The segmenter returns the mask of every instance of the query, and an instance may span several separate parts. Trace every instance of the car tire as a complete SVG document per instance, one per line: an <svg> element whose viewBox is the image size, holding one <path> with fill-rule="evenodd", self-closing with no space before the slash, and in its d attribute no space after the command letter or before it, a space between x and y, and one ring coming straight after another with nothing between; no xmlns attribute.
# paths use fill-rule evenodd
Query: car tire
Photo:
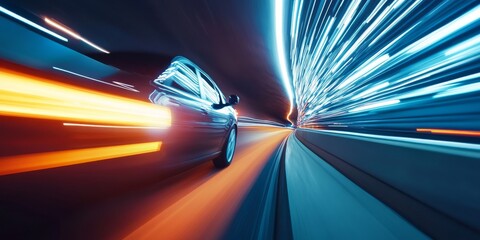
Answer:
<svg viewBox="0 0 480 240"><path fill-rule="evenodd" d="M237 129L234 125L231 129L222 149L221 153L218 157L213 160L213 163L215 167L220 169L228 167L231 163L235 150L236 146L237 134Z"/></svg>

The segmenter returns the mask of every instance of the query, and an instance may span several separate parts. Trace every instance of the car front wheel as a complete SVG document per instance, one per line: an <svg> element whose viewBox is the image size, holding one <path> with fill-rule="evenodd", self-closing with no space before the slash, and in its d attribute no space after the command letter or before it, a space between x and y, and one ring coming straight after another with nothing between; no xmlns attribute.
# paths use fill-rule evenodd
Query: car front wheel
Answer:
<svg viewBox="0 0 480 240"><path fill-rule="evenodd" d="M230 131L227 140L226 140L221 153L217 158L213 160L215 167L219 168L223 168L228 167L231 163L235 150L236 146L237 132L235 125Z"/></svg>

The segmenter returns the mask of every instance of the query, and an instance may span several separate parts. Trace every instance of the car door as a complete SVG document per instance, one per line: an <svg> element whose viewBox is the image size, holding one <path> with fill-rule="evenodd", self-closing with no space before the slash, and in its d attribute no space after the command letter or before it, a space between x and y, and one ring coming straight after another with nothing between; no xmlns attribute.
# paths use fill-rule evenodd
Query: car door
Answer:
<svg viewBox="0 0 480 240"><path fill-rule="evenodd" d="M220 109L216 109L212 106L215 104L219 104L223 103L224 99L217 89L216 86L210 78L206 74L199 70L199 82L201 93L203 107L205 111L204 117L206 126L209 130L209 144L211 149L215 149L218 153L222 149L224 141L229 129L231 117L229 115L229 111L227 107Z"/></svg>
<svg viewBox="0 0 480 240"><path fill-rule="evenodd" d="M168 133L163 147L161 148L167 153L167 158L181 160L185 163L192 162L205 158L205 150L208 145L203 143L205 135L204 123L205 119L204 114L204 107L202 102L197 74L194 68L189 68L183 64L175 63L161 75L158 79L153 82L156 88L150 96L150 100L154 103L166 106L170 108L172 115L172 125ZM177 162L181 166L183 163Z"/></svg>

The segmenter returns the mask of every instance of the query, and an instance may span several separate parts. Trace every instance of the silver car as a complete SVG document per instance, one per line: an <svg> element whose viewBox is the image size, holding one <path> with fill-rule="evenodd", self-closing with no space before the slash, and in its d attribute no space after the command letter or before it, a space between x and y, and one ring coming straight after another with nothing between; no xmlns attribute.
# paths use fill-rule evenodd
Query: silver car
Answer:
<svg viewBox="0 0 480 240"><path fill-rule="evenodd" d="M237 135L237 120L236 111L231 107L239 103L239 97L235 95L230 95L228 101L213 80L201 69L187 58L178 56L173 59L167 69L156 79L151 82L155 89L149 96L151 102L170 108L172 116L172 125L165 137L163 150L166 158L173 159L176 164L186 165L190 163L210 158L217 168L224 168L230 165L235 151Z"/></svg>

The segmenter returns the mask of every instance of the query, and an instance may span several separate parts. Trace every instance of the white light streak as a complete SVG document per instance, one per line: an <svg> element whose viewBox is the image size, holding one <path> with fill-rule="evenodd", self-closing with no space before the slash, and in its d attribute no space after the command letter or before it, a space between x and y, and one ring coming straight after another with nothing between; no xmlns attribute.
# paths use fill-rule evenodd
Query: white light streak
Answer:
<svg viewBox="0 0 480 240"><path fill-rule="evenodd" d="M287 66L287 56L285 51L284 28L284 15L285 17L284 8L284 0L275 0L275 27L276 45L278 61L280 70L281 78L283 80L283 84L286 90L290 103L290 108L287 117L288 120L291 121L289 118L293 110L293 97L294 99L293 91L291 87L291 83Z"/></svg>
<svg viewBox="0 0 480 240"><path fill-rule="evenodd" d="M390 85L389 82L386 82L379 84L373 87L368 89L365 91L353 97L352 96L352 100L355 100L361 98L379 90L388 87Z"/></svg>
<svg viewBox="0 0 480 240"><path fill-rule="evenodd" d="M124 83L116 81L112 81L113 83L123 86L132 88L135 86L133 85Z"/></svg>
<svg viewBox="0 0 480 240"><path fill-rule="evenodd" d="M478 105L478 79L480 55L480 7L478 0L442 1L413 0L343 1L334 3L326 1L308 1L294 0L291 13L292 19L289 35L292 76L299 126L328 126L337 123L353 127L392 127L416 129L423 126L415 125L428 123L430 118L435 121L430 128L456 129L451 120L461 116L466 125L474 129L480 129L480 122L475 125L471 119L473 110L471 106ZM444 101L458 105L445 107L438 99L445 96L451 96ZM466 99L466 107L456 106L463 103L462 97ZM429 106L424 111L420 110L423 103ZM386 109L394 111L379 111Z"/></svg>
<svg viewBox="0 0 480 240"><path fill-rule="evenodd" d="M344 81L339 84L338 89L340 89L351 83L359 78L365 74L369 73L371 70L377 67L381 64L388 60L391 57L387 54L382 56L370 63L366 66L362 68L350 77L348 78Z"/></svg>
<svg viewBox="0 0 480 240"><path fill-rule="evenodd" d="M473 74L465 76L452 80L433 85L415 90L406 94L402 95L398 98L402 99L415 97L432 94L437 93L444 91L448 91L448 89L453 89L451 88L456 87L469 81L477 79L480 80L480 73L475 73L477 74ZM440 96L435 96L438 97Z"/></svg>
<svg viewBox="0 0 480 240"><path fill-rule="evenodd" d="M378 12L383 6L385 4L386 0L381 0L379 3L372 12L369 16L365 21L365 23L369 23L371 20Z"/></svg>
<svg viewBox="0 0 480 240"><path fill-rule="evenodd" d="M44 21L48 24L56 28L73 37L85 43L98 50L107 54L111 53L86 39L81 36L68 28L59 23L56 22L48 18L44 18Z"/></svg>
<svg viewBox="0 0 480 240"><path fill-rule="evenodd" d="M389 100L375 103L362 106L355 108L349 111L350 112L357 112L374 109L384 107L389 106L400 103L400 100L395 99L393 100Z"/></svg>
<svg viewBox="0 0 480 240"><path fill-rule="evenodd" d="M479 19L480 19L480 6L477 7L458 18L448 24L433 32L429 34L413 44L408 53L413 53L421 50L445 38Z"/></svg>
<svg viewBox="0 0 480 240"><path fill-rule="evenodd" d="M447 56L455 54L463 51L467 51L471 48L475 46L479 46L480 44L480 35L476 35L476 36L458 44L453 47L452 47L445 52L446 57Z"/></svg>
<svg viewBox="0 0 480 240"><path fill-rule="evenodd" d="M474 83L461 86L452 88L440 93L433 96L433 98L439 98L443 97L456 95L470 93L480 91L480 82L476 83Z"/></svg>
<svg viewBox="0 0 480 240"><path fill-rule="evenodd" d="M87 79L104 84L115 87L130 91L136 92L140 92L137 90L129 87L125 87L120 85L114 84L104 81L90 77L80 74L75 72L60 68L54 66L53 69L63 72L80 77Z"/></svg>
<svg viewBox="0 0 480 240"><path fill-rule="evenodd" d="M23 17L0 6L0 11L24 23L39 30L52 36L65 42L68 42L68 39L58 34L39 25Z"/></svg>

